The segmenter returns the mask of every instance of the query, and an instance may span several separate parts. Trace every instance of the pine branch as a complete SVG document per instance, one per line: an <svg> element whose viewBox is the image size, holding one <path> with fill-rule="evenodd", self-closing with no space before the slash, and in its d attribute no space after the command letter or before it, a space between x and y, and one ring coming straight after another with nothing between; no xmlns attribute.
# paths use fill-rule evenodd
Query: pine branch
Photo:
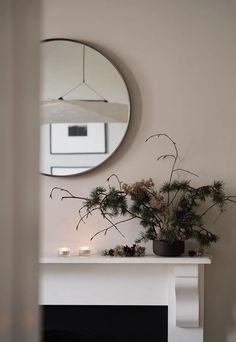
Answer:
<svg viewBox="0 0 236 342"><path fill-rule="evenodd" d="M155 215L154 209L147 205L143 203L143 205L148 211L152 211L151 212L153 216L153 217L158 225L161 225L159 224L164 222L163 221L156 213Z"/></svg>

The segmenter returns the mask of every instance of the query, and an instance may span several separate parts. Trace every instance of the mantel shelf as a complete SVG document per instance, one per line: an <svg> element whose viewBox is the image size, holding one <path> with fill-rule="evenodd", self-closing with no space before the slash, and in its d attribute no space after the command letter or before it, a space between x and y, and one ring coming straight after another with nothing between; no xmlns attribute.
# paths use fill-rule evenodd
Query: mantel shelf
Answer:
<svg viewBox="0 0 236 342"><path fill-rule="evenodd" d="M176 257L160 257L152 255L143 257L112 257L106 256L92 255L88 257L70 256L63 257L55 256L41 257L39 261L40 264L165 264L184 265L211 264L211 256L193 257L186 256Z"/></svg>

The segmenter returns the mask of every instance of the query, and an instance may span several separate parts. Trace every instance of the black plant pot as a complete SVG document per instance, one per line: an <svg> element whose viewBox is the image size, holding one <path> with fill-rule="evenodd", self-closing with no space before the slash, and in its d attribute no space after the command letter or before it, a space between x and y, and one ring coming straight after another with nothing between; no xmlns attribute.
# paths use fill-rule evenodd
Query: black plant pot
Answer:
<svg viewBox="0 0 236 342"><path fill-rule="evenodd" d="M173 243L162 240L153 240L153 253L159 256L170 257L176 257L181 255L184 253L185 247L184 241L174 241Z"/></svg>

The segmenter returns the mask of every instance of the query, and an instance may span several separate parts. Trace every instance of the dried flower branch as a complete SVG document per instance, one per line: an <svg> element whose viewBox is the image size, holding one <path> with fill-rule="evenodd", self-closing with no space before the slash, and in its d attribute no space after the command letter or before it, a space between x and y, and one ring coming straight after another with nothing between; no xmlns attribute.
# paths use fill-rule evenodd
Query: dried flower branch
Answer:
<svg viewBox="0 0 236 342"><path fill-rule="evenodd" d="M187 173L189 175L198 177L198 175L192 172L182 168L176 168L176 164L179 157L179 152L176 143L166 134L161 133L150 136L146 141L156 138L164 137L170 141L174 149L174 154L164 154L159 156L157 160L169 158L173 159L168 180L161 187L157 188L151 178L129 184L123 183L115 173L111 174L107 180L108 184L108 188L99 186L92 190L88 197L76 196L66 189L54 187L50 194L51 199L56 190L62 192L61 200L66 199L77 199L83 202L79 210L79 219L76 228L77 230L81 224L85 223L94 212L99 212L103 218L109 225L95 233L91 238L91 240L101 234L106 235L111 229L115 229L120 235L124 237L118 226L126 222L137 219L144 228L136 242L159 239L171 242L178 241L184 241L188 239L193 239L197 240L199 244L208 246L212 243L218 241L218 236L207 229L203 223L204 218L214 207L217 208L220 214L224 212L227 202L236 203L236 196L230 196L225 194L223 181L214 181L213 184L196 187L190 186L190 180L180 180L173 179L175 172L179 171ZM116 181L116 187L110 183L113 177ZM120 220L115 220L116 217L120 217ZM204 211L202 208L203 204L205 207Z"/></svg>

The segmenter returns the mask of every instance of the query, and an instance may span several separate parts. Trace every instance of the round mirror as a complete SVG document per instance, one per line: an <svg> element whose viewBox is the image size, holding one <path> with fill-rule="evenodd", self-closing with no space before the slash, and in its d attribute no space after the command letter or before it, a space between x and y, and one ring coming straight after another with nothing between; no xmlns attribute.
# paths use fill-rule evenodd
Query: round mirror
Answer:
<svg viewBox="0 0 236 342"><path fill-rule="evenodd" d="M65 39L50 39L42 42L42 74L40 145L40 170L42 174L57 176L65 176L79 174L91 170L102 163L111 156L118 147L123 139L128 127L130 116L130 101L127 87L121 75L114 65L105 57L95 49L81 42Z"/></svg>

